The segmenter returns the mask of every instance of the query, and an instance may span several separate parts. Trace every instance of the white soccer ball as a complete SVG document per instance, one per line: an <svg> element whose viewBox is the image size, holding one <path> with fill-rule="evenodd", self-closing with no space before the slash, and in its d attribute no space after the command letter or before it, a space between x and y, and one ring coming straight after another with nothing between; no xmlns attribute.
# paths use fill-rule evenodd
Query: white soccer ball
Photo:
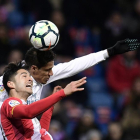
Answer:
<svg viewBox="0 0 140 140"><path fill-rule="evenodd" d="M29 37L30 41L35 48L41 50L41 51L45 51L51 49L53 49L57 44L59 40L59 31L56 25L50 21L46 20L42 20L37 22L33 25L32 26L29 31Z"/></svg>

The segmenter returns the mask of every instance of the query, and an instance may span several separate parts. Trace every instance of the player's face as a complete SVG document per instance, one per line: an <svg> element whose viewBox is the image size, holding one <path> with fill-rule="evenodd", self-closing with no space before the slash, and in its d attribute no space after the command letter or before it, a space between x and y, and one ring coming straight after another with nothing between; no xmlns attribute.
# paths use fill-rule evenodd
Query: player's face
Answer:
<svg viewBox="0 0 140 140"><path fill-rule="evenodd" d="M24 69L19 69L21 70L18 70L16 75L14 79L15 79L15 83L14 81L15 85L15 90L18 92L25 92L29 94L29 95L32 94L32 89L33 81L28 71Z"/></svg>
<svg viewBox="0 0 140 140"><path fill-rule="evenodd" d="M49 61L51 62L48 62L46 66L42 67L39 69L38 70L35 77L34 77L37 82L44 84L46 84L50 77L51 75L52 77L53 73L52 69L54 65L54 61Z"/></svg>

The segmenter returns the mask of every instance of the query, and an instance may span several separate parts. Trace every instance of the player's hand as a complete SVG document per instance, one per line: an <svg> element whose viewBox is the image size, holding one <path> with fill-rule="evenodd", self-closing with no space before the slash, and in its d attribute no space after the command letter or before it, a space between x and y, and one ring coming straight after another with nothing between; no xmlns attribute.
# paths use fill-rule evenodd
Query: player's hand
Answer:
<svg viewBox="0 0 140 140"><path fill-rule="evenodd" d="M109 56L113 56L119 54L125 53L126 52L136 50L139 46L140 48L140 44L137 39L124 39L126 40L119 41L112 47L111 47L107 49Z"/></svg>
<svg viewBox="0 0 140 140"><path fill-rule="evenodd" d="M56 88L55 86L52 94L57 92L63 88L60 86L56 86Z"/></svg>
<svg viewBox="0 0 140 140"><path fill-rule="evenodd" d="M68 84L64 89L65 94L66 96L72 94L74 92L81 91L85 89L83 88L78 88L81 86L86 83L86 77L81 78L80 80L74 81Z"/></svg>

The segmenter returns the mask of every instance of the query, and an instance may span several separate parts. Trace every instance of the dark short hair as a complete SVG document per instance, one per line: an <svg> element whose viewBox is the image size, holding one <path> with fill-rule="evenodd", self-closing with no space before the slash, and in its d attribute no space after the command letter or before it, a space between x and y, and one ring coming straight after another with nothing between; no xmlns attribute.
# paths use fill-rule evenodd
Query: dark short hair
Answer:
<svg viewBox="0 0 140 140"><path fill-rule="evenodd" d="M13 76L16 75L18 70L23 69L28 70L28 66L24 65L23 67L23 64L20 62L11 62L13 63L9 63L6 67L4 71L3 78L3 83L4 87L9 94L10 89L7 85L7 82L10 81Z"/></svg>
<svg viewBox="0 0 140 140"><path fill-rule="evenodd" d="M34 48L35 47L33 47L29 49L25 55L25 60L26 64L30 67L29 68L33 65L35 65L39 68L46 66L48 62L53 61L54 61L55 55L53 51L52 50L42 51L39 50Z"/></svg>

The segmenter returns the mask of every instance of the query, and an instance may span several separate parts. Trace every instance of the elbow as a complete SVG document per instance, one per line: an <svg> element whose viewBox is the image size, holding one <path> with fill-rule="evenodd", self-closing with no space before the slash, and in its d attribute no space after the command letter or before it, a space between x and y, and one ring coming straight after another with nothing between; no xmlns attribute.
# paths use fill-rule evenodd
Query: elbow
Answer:
<svg viewBox="0 0 140 140"><path fill-rule="evenodd" d="M17 115L13 115L13 118L18 119L30 119L35 118L30 114L19 114Z"/></svg>
<svg viewBox="0 0 140 140"><path fill-rule="evenodd" d="M30 115L26 117L26 119L30 119L34 118Z"/></svg>
<svg viewBox="0 0 140 140"><path fill-rule="evenodd" d="M35 117L35 116L31 111L27 110L25 112L27 113L25 115L26 119L31 119Z"/></svg>
<svg viewBox="0 0 140 140"><path fill-rule="evenodd" d="M32 113L28 113L27 119L33 119L35 117Z"/></svg>

